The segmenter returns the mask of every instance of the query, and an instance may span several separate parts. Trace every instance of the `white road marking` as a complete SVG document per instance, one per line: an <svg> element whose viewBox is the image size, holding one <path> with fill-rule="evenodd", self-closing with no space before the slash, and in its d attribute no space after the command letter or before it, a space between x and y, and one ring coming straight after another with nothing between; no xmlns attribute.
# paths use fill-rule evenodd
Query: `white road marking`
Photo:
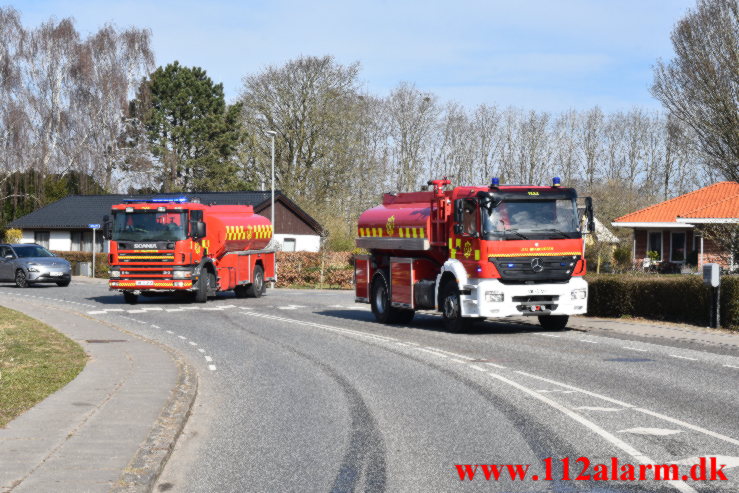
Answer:
<svg viewBox="0 0 739 493"><path fill-rule="evenodd" d="M484 363L489 366L490 366L501 369L506 369L507 367L493 363L489 362Z"/></svg>
<svg viewBox="0 0 739 493"><path fill-rule="evenodd" d="M536 392L543 393L562 393L567 394L574 393L577 391L571 390L550 389L541 389L543 390L539 390Z"/></svg>
<svg viewBox="0 0 739 493"><path fill-rule="evenodd" d="M142 307L141 310L146 311L161 311L164 309L160 307Z"/></svg>
<svg viewBox="0 0 739 493"><path fill-rule="evenodd" d="M125 312L125 310L123 309L117 308L113 308L111 309L107 309L104 311L109 312Z"/></svg>
<svg viewBox="0 0 739 493"><path fill-rule="evenodd" d="M180 307L181 310L199 310L202 308L195 306L196 307L190 306L183 306L185 307Z"/></svg>
<svg viewBox="0 0 739 493"><path fill-rule="evenodd" d="M628 433L642 435L665 436L681 433L681 430L675 430L658 428L637 427L628 429L620 430L619 433Z"/></svg>
<svg viewBox="0 0 739 493"><path fill-rule="evenodd" d="M219 307L206 307L200 308L201 310L208 311L219 311L223 310L223 307L217 306Z"/></svg>
<svg viewBox="0 0 739 493"><path fill-rule="evenodd" d="M474 360L475 358L444 350L437 348L430 348L437 352L441 353L461 359L469 361Z"/></svg>
<svg viewBox="0 0 739 493"><path fill-rule="evenodd" d="M475 365L469 365L469 367L479 371L482 372L484 372L489 371L487 370L489 369L485 368Z"/></svg>
<svg viewBox="0 0 739 493"><path fill-rule="evenodd" d="M156 329L160 329L160 327L154 324L151 324L151 327Z"/></svg>
<svg viewBox="0 0 739 493"><path fill-rule="evenodd" d="M587 406L580 406L573 409L580 410L594 411L603 412L617 412L622 410L625 408L611 408L607 407Z"/></svg>
<svg viewBox="0 0 739 493"><path fill-rule="evenodd" d="M542 333L534 333L534 334L549 337L558 338L561 336L557 335Z"/></svg>
<svg viewBox="0 0 739 493"><path fill-rule="evenodd" d="M631 405L618 400L607 397L593 392L549 379L521 371L516 371L516 373L520 374L543 381L566 388L572 390L578 391L591 396L599 398L620 406L630 408L635 407Z"/></svg>
<svg viewBox="0 0 739 493"><path fill-rule="evenodd" d="M198 348L198 351L202 353L206 352L204 351L206 350L202 348Z"/></svg>
<svg viewBox="0 0 739 493"><path fill-rule="evenodd" d="M126 312L131 313L146 313L146 310L140 309L136 309L134 310L129 310Z"/></svg>
<svg viewBox="0 0 739 493"><path fill-rule="evenodd" d="M211 371L215 371L216 370L216 366L211 364L212 365L208 365L208 369Z"/></svg>
<svg viewBox="0 0 739 493"><path fill-rule="evenodd" d="M205 357L204 355L205 360L208 362L212 362L212 357L206 355Z"/></svg>
<svg viewBox="0 0 739 493"><path fill-rule="evenodd" d="M165 309L166 312L181 312L185 310L181 308L175 308L173 309Z"/></svg>
<svg viewBox="0 0 739 493"><path fill-rule="evenodd" d="M183 339L181 340L186 340L186 337L179 335L178 334L178 338Z"/></svg>
<svg viewBox="0 0 739 493"><path fill-rule="evenodd" d="M728 364L725 364L722 366L735 369L739 369L739 366L736 366Z"/></svg>
<svg viewBox="0 0 739 493"><path fill-rule="evenodd" d="M634 410L659 418L664 420L702 433L735 445L739 445L739 440L723 435L677 419L667 416L661 414L647 409L633 407Z"/></svg>
<svg viewBox="0 0 739 493"><path fill-rule="evenodd" d="M412 348L413 349L425 352L433 355L436 356L444 358L448 358L448 356L439 353L433 350L426 348L416 347Z"/></svg>
<svg viewBox="0 0 739 493"><path fill-rule="evenodd" d="M693 361L697 361L699 359L678 355L677 355L672 354L668 355L674 358L684 359Z"/></svg>
<svg viewBox="0 0 739 493"><path fill-rule="evenodd" d="M625 349L637 351L642 352L648 352L648 350L644 349L637 348L633 347L622 347Z"/></svg>
<svg viewBox="0 0 739 493"><path fill-rule="evenodd" d="M582 342L583 342L595 344L598 344L598 342L596 341L584 339L579 340Z"/></svg>
<svg viewBox="0 0 739 493"><path fill-rule="evenodd" d="M277 307L278 309L283 310L294 310L300 308L305 308L305 306L298 305L294 305L290 304L291 305Z"/></svg>
<svg viewBox="0 0 739 493"><path fill-rule="evenodd" d="M398 340L391 337L383 336L347 329L310 322L287 318L256 312L244 312L244 315L252 316L291 323L319 328L345 334L349 334L360 337L373 340L387 342L395 342Z"/></svg>
<svg viewBox="0 0 739 493"><path fill-rule="evenodd" d="M189 344L195 346L197 346L197 343L193 341L189 341Z"/></svg>
<svg viewBox="0 0 739 493"><path fill-rule="evenodd" d="M166 332L170 334L174 334L174 332L170 330L166 330Z"/></svg>
<svg viewBox="0 0 739 493"><path fill-rule="evenodd" d="M86 313L91 314L104 314L107 312L104 310L97 310L95 311L89 311Z"/></svg>
<svg viewBox="0 0 739 493"><path fill-rule="evenodd" d="M529 388L495 373L491 372L488 375L521 391L541 401L566 415L602 437L607 441L631 456L641 464L654 464L655 461L622 440L581 415L567 408L553 400ZM684 493L697 493L695 489L681 481L666 481L671 485L678 490Z"/></svg>

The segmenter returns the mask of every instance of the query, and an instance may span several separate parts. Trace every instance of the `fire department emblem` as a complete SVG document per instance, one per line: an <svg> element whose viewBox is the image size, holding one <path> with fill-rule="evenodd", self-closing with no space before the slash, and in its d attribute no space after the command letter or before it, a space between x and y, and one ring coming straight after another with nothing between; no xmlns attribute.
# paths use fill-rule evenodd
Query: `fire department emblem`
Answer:
<svg viewBox="0 0 739 493"><path fill-rule="evenodd" d="M471 242L467 241L464 246L464 255L467 259L468 258L472 255L472 247Z"/></svg>
<svg viewBox="0 0 739 493"><path fill-rule="evenodd" d="M252 228L250 225L247 229L246 235L246 239L249 240L251 240L252 236Z"/></svg>
<svg viewBox="0 0 739 493"><path fill-rule="evenodd" d="M393 235L395 223L395 219L394 215L388 218L386 225L386 231L388 236L392 236Z"/></svg>

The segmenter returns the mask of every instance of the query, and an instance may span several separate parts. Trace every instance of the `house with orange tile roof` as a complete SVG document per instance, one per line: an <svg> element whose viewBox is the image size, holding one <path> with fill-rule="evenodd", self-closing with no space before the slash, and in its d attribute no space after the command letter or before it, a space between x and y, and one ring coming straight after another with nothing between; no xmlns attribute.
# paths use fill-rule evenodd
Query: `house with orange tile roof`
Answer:
<svg viewBox="0 0 739 493"><path fill-rule="evenodd" d="M625 215L614 220L611 226L622 228L631 228L633 232L633 258L636 263L648 263L648 251L657 252L657 261L671 263L679 266L685 264L690 252L696 251L699 265L710 262L722 263L726 268L734 267L724 260L727 256L716 244L701 235L701 226L706 224L727 223L739 224L739 182L723 181Z"/></svg>

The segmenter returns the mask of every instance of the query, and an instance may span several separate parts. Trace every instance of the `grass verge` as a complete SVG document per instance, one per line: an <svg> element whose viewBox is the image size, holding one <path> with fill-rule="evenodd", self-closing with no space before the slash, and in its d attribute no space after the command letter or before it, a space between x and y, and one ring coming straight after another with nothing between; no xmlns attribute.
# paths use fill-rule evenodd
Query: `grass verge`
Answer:
<svg viewBox="0 0 739 493"><path fill-rule="evenodd" d="M80 345L46 325L16 311L0 307L0 428L25 411L74 379L84 367L87 358Z"/></svg>

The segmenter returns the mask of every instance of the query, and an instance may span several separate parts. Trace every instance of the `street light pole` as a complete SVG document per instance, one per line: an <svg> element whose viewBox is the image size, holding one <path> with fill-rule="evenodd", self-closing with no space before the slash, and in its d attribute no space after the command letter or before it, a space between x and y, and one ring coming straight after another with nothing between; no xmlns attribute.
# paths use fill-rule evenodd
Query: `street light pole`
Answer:
<svg viewBox="0 0 739 493"><path fill-rule="evenodd" d="M274 201L275 197L275 139L276 131L270 130L265 133L271 137L271 220L273 231L273 238L276 231L275 224L275 205Z"/></svg>

